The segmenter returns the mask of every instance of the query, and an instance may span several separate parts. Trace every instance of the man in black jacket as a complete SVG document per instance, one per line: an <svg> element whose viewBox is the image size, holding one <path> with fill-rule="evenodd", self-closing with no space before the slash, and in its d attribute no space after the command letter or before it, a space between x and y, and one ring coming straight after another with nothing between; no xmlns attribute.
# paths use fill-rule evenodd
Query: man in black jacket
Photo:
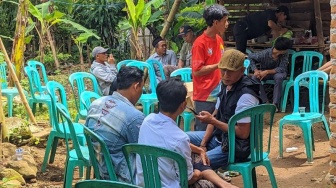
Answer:
<svg viewBox="0 0 336 188"><path fill-rule="evenodd" d="M245 66L244 66L245 54L237 50L232 49L224 52L222 57L218 66L221 72L222 80L222 91L220 95L220 104L216 118L206 111L202 111L196 116L200 121L208 124L206 131L202 131L188 132L189 137L192 144L199 146L206 151L212 168L215 169L226 166L228 161L228 148L222 147L228 143L228 137L227 133L228 129L228 121L233 115L249 107L260 104L259 90L260 85L257 81L253 80L249 77L244 75ZM237 155L237 160L243 160L247 158L250 152L249 145L250 123L250 117L239 120L235 128L236 132L236 138L239 143L241 143L242 148L246 148L242 151L236 150Z"/></svg>

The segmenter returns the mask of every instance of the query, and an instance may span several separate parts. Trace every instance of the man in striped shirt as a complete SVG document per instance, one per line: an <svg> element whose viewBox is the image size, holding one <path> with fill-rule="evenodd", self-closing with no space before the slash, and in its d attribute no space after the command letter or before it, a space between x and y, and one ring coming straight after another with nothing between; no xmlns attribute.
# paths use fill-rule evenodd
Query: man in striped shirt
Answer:
<svg viewBox="0 0 336 188"><path fill-rule="evenodd" d="M280 102L281 95L282 91L282 84L283 80L287 77L288 53L288 49L290 49L292 45L290 39L283 37L279 37L275 42L273 47L249 55L248 58L251 62L250 66L254 73L253 78L261 81L270 80L274 80L275 82L273 92L273 103L277 106L277 110ZM266 93L261 93L262 97L266 97Z"/></svg>

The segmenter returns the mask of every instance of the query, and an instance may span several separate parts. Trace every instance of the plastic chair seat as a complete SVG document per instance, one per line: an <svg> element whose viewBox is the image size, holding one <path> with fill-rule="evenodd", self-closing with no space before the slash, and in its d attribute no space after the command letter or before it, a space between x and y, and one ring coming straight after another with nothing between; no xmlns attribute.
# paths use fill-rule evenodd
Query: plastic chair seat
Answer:
<svg viewBox="0 0 336 188"><path fill-rule="evenodd" d="M288 114L290 115L285 115L282 119L284 122L289 121L294 123L296 121L309 120L313 122L321 120L322 117L320 113L310 112L308 112L304 113L304 117L301 116L302 112L301 114L297 112L298 113Z"/></svg>
<svg viewBox="0 0 336 188"><path fill-rule="evenodd" d="M89 152L88 147L84 146L80 146L80 149L85 159L89 160ZM73 159L78 160L78 157L76 152L74 149L70 151L69 154L70 159Z"/></svg>

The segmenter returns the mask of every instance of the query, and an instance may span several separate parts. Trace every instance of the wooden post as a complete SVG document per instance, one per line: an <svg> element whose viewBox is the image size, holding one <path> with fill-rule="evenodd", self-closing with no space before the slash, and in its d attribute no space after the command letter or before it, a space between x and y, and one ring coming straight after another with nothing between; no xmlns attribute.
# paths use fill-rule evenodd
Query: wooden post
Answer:
<svg viewBox="0 0 336 188"><path fill-rule="evenodd" d="M13 68L11 64L11 62L9 58L6 50L3 43L1 37L0 40L0 48L2 51L4 55L5 60L7 64L8 69L11 77L14 82L15 85L18 90L20 96L23 104L24 105L29 116L34 125L37 125L37 123L29 105L28 104L27 100L25 96L22 88L17 77Z"/></svg>
<svg viewBox="0 0 336 188"><path fill-rule="evenodd" d="M323 31L321 15L321 12L319 0L313 0L314 2L314 10L315 16L316 28L318 44L319 51L322 53L324 49L324 44Z"/></svg>

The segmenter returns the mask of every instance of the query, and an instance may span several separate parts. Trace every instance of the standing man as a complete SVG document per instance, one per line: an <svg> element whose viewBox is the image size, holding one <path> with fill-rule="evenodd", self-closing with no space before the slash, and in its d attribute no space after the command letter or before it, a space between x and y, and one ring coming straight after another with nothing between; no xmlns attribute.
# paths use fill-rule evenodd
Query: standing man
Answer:
<svg viewBox="0 0 336 188"><path fill-rule="evenodd" d="M229 13L223 5L214 4L205 9L203 16L207 24L207 28L202 35L199 36L195 41L192 48L192 65L193 87L193 98L196 112L198 113L201 111L207 111L211 113L214 111L217 98L220 91L220 72L218 68L218 64L220 59L224 52L224 44L222 39L219 34L223 34L227 28L228 22L228 17ZM202 123L196 118L195 131L202 131L206 130L207 124Z"/></svg>
<svg viewBox="0 0 336 188"><path fill-rule="evenodd" d="M248 15L240 20L234 25L233 32L235 38L236 44L236 49L246 54L246 48L247 40L249 40L260 36L271 30L274 34L274 38L278 37L282 28L279 24L285 21L290 19L288 7L284 6L279 6L276 10L269 9L265 10L248 14Z"/></svg>
<svg viewBox="0 0 336 188"><path fill-rule="evenodd" d="M111 95L102 97L96 100L91 104L86 121L86 126L103 138L109 150L110 154L118 180L124 182L131 183L131 176L135 177L135 171L130 176L126 160L122 152L122 146L129 143L137 143L140 127L144 119L144 114L133 106L136 104L142 93L142 89L144 84L143 75L143 71L135 67L124 66L119 71L117 75L117 90ZM109 177L102 155L99 159L99 169L101 178L108 179Z"/></svg>
<svg viewBox="0 0 336 188"><path fill-rule="evenodd" d="M266 80L274 80L275 84L274 83L273 96L273 104L276 105L278 112L281 97L282 93L282 86L283 80L287 78L288 55L288 51L292 46L291 40L285 37L280 37L276 39L273 48L269 48L255 53L251 53L248 57L250 61L250 66L254 73L253 78L263 81ZM263 98L267 99L265 92L261 92Z"/></svg>
<svg viewBox="0 0 336 188"><path fill-rule="evenodd" d="M258 93L259 93L260 83L247 76L244 74L245 68L244 66L245 54L235 49L226 50L222 57L218 66L221 73L221 78L223 85L221 94L219 95L220 99L220 103L217 114L215 117L207 111L202 111L195 117L205 123L211 124L212 126L208 126L206 131L195 131L186 133L190 136L190 142L195 145L200 147L205 150L210 161L210 165L214 169L227 166L229 154L227 148L223 148L228 144L228 121L233 115L245 109L253 106L259 104L261 100ZM235 127L236 137L236 143L239 142L243 150L236 149L236 160L246 160L250 153L249 135L250 133L250 117L239 120ZM213 125L216 130L211 129Z"/></svg>
<svg viewBox="0 0 336 188"><path fill-rule="evenodd" d="M177 60L175 52L171 50L167 50L167 45L166 40L159 36L155 39L153 40L152 44L155 49L155 53L148 58L149 59L154 59L160 61L162 64L164 69L165 77L168 78L170 77L170 73L177 69ZM161 76L159 68L155 66L155 73L158 81L161 81Z"/></svg>
<svg viewBox="0 0 336 188"><path fill-rule="evenodd" d="M180 28L180 32L178 36L183 38L184 42L179 55L180 55L178 65L179 68L188 67L192 66L191 65L191 49L196 37L195 33L193 31L192 27L188 26L190 25L186 25Z"/></svg>
<svg viewBox="0 0 336 188"><path fill-rule="evenodd" d="M97 79L100 89L104 96L111 95L114 90L115 92L116 88L116 81L117 70L115 64L115 60L112 54L111 53L108 57L107 51L110 49L106 48L106 49L100 46L96 46L92 51L92 55L95 59L92 64L90 70L91 72Z"/></svg>

